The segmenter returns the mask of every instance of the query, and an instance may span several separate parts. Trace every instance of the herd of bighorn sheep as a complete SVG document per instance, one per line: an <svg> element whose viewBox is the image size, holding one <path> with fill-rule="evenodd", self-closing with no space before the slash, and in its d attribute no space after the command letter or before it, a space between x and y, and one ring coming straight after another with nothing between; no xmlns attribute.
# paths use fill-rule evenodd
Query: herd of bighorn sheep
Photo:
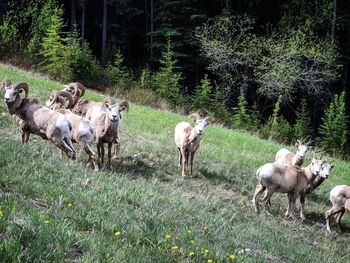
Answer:
<svg viewBox="0 0 350 263"><path fill-rule="evenodd" d="M106 166L111 169L112 145L114 145L114 157L118 158L120 154L120 126L122 118L122 112L129 109L128 100L122 99L117 103L112 97L107 97L101 102L91 101L80 98L85 94L86 87L80 83L76 82L69 83L60 91L53 91L45 105L34 99L28 99L29 85L24 82L14 84L6 78L2 81L0 89L5 91L4 100L15 122L20 128L22 132L22 143L28 143L30 133L38 135L44 139L49 140L71 159L76 160L76 151L72 143L78 143L81 148L89 157L88 161L94 171L98 171L104 165L104 144L108 145L108 160ZM288 204L286 216L291 216L294 209L297 195L299 195L301 204L300 215L301 219L305 219L304 209L306 196L313 192L324 180L328 178L333 167L332 161L328 162L315 152L310 164L303 167L305 154L311 149L308 143L298 140L295 145L297 149L296 153L291 152L287 149L281 149L277 152L273 163L267 163L258 168L256 172L256 177L258 181L252 201L256 212L260 213L259 202L260 195L265 192L263 200L267 212L271 214L271 198L274 193L286 193L288 197ZM204 135L205 127L215 121L210 117L202 118L197 112L189 116L194 120L196 126L192 127L188 122L179 122L175 128L175 142L179 155L179 165L182 169L182 176L188 176L192 174L194 156ZM326 229L330 232L329 218L335 214L337 225L340 230L340 221L345 211L350 212L350 186L338 185L333 188L330 193L330 200L332 204L332 208L325 212L326 224ZM92 146L94 140L97 147L97 158ZM24 91L24 99L19 95Z"/></svg>

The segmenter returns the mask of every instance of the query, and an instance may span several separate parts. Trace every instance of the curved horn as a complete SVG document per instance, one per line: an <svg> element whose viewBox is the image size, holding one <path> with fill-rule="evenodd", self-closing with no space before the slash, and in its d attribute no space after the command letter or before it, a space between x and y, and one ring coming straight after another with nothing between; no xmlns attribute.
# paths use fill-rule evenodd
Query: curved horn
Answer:
<svg viewBox="0 0 350 263"><path fill-rule="evenodd" d="M18 90L23 89L25 92L25 96L24 100L26 100L28 97L29 91L29 87L28 83L24 82L18 82L20 83L16 83L13 87L13 88Z"/></svg>
<svg viewBox="0 0 350 263"><path fill-rule="evenodd" d="M46 106L50 108L56 101L58 96L57 93L57 91L55 90L53 90L50 95L50 99L52 97L54 98L52 99L50 104Z"/></svg>
<svg viewBox="0 0 350 263"><path fill-rule="evenodd" d="M112 97L108 96L106 96L103 101L104 104L108 104L112 105L116 103L114 99Z"/></svg>
<svg viewBox="0 0 350 263"><path fill-rule="evenodd" d="M82 97L85 93L86 87L82 84L78 82L73 82L66 85L74 89L74 91L73 95L76 96ZM78 94L79 91L79 96Z"/></svg>
<svg viewBox="0 0 350 263"><path fill-rule="evenodd" d="M64 91L60 91L57 93L57 97L58 96L64 97L67 101L68 99L68 106L67 104L66 108L71 108L71 107L73 103L73 99L72 95L68 92Z"/></svg>
<svg viewBox="0 0 350 263"><path fill-rule="evenodd" d="M198 120L202 119L200 115L196 112L194 113L193 113L188 117L192 118L195 122Z"/></svg>
<svg viewBox="0 0 350 263"><path fill-rule="evenodd" d="M128 112L129 110L129 102L127 100L123 99L122 100L118 102L119 111L124 111L126 108Z"/></svg>

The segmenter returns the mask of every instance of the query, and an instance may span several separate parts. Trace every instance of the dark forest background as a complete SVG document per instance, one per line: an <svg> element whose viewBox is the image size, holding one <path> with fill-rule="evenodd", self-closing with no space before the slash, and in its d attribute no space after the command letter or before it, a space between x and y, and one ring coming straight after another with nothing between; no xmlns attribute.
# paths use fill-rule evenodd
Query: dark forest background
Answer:
<svg viewBox="0 0 350 263"><path fill-rule="evenodd" d="M223 1L191 0L175 1L153 0L103 0L99 1L85 0L11 0L0 2L0 55L3 62L43 72L55 79L68 82L79 81L89 87L99 89L112 94L123 94L136 102L174 110L181 112L198 111L205 115L212 115L220 122L227 126L253 132L265 138L271 138L287 143L307 137L328 152L345 157L349 155L348 122L350 55L350 0L247 0Z"/></svg>

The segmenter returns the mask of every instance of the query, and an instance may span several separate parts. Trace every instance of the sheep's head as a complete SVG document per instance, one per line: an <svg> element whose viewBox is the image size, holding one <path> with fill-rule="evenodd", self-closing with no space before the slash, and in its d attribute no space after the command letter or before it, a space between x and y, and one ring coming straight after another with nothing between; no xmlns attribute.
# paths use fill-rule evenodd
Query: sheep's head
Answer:
<svg viewBox="0 0 350 263"><path fill-rule="evenodd" d="M23 82L19 82L14 85L11 85L5 88L4 102L8 104L14 102L19 95L24 89L25 93L25 100L27 99L29 91L29 87L27 83Z"/></svg>
<svg viewBox="0 0 350 263"><path fill-rule="evenodd" d="M299 140L298 139L295 145L297 147L297 151L296 153L298 160L302 162L304 159L306 152L311 148L308 145L308 143L305 143Z"/></svg>
<svg viewBox="0 0 350 263"><path fill-rule="evenodd" d="M324 161L321 159L313 157L311 163L311 170L314 175L319 176L320 174L320 172L325 161Z"/></svg>
<svg viewBox="0 0 350 263"><path fill-rule="evenodd" d="M108 116L112 122L119 122L121 119L121 112L129 108L129 104L128 101L124 100L121 100L119 103L115 104L115 101L111 98L107 98L109 99L105 99L104 104L105 102L105 108L107 109L108 115ZM113 104L107 103L109 102L114 102Z"/></svg>
<svg viewBox="0 0 350 263"><path fill-rule="evenodd" d="M7 86L8 87L12 85L12 84L11 80L7 78L4 78L1 83L0 90L5 90Z"/></svg>
<svg viewBox="0 0 350 263"><path fill-rule="evenodd" d="M196 124L194 128L195 133L198 135L203 135L205 130L205 127L213 122L213 119L210 117L201 118L201 117L198 113L194 113L189 116L194 120Z"/></svg>
<svg viewBox="0 0 350 263"><path fill-rule="evenodd" d="M71 94L65 91L60 91L58 92L54 90L54 91L51 92L49 100L46 103L46 105L50 108L54 109L61 108L70 108L73 102L73 99ZM68 100L68 104L67 102Z"/></svg>
<svg viewBox="0 0 350 263"><path fill-rule="evenodd" d="M330 173L334 166L334 160L330 161L332 162L324 162L321 168L320 175L322 177L325 179L327 179L329 177Z"/></svg>
<svg viewBox="0 0 350 263"><path fill-rule="evenodd" d="M86 87L82 84L78 82L72 82L67 85L64 85L64 87L63 91L65 91L71 94L72 95L80 98L81 97L85 94Z"/></svg>

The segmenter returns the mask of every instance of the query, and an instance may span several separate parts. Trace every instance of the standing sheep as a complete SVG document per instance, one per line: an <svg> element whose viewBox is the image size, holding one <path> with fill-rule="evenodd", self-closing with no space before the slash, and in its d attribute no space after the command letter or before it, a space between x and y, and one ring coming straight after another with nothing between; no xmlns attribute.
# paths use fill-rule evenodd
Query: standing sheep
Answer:
<svg viewBox="0 0 350 263"><path fill-rule="evenodd" d="M291 153L288 149L284 148L280 149L276 154L275 161L277 163L294 166L301 166L303 163L306 152L311 148L308 145L308 143L306 144L299 140L298 139L295 145L297 149L296 153Z"/></svg>
<svg viewBox="0 0 350 263"><path fill-rule="evenodd" d="M4 99L10 113L15 119L22 130L22 143L27 143L29 139L30 133L32 133L40 136L44 139L52 141L55 145L63 151L72 159L76 159L76 153L71 140L71 128L68 119L62 114L54 111L42 105L36 100L28 100L29 87L27 83L22 82L5 88L5 94ZM24 90L26 98L22 99L19 94Z"/></svg>
<svg viewBox="0 0 350 263"><path fill-rule="evenodd" d="M199 148L200 142L204 135L205 127L213 122L213 120L211 117L201 118L198 113L193 113L190 117L197 123L193 128L188 122L181 122L176 125L175 130L175 143L178 149L179 153L179 165L182 166L182 176L186 176L190 173L192 176L192 169L194 156L198 148Z"/></svg>
<svg viewBox="0 0 350 263"><path fill-rule="evenodd" d="M337 185L331 190L330 195L330 200L332 204L332 208L328 210L325 212L326 224L328 232L331 232L329 221L330 217L334 215L336 215L336 220L339 230L341 230L341 226L340 222L342 217L345 212L346 211L350 212L350 186L344 185Z"/></svg>
<svg viewBox="0 0 350 263"><path fill-rule="evenodd" d="M303 195L308 184L314 180L316 176L319 176L323 161L314 157L308 167L302 168L295 166L288 166L276 163L268 163L262 166L257 170L256 175L259 183L256 188L253 198L253 202L257 213L260 211L258 201L259 197L266 189L267 193L264 198L265 205L270 213L269 201L274 192L284 193L288 193L288 208L286 213L286 217L290 215L294 209L296 194ZM304 205L305 198L301 199L302 200L300 216L303 220L305 218L304 211Z"/></svg>

